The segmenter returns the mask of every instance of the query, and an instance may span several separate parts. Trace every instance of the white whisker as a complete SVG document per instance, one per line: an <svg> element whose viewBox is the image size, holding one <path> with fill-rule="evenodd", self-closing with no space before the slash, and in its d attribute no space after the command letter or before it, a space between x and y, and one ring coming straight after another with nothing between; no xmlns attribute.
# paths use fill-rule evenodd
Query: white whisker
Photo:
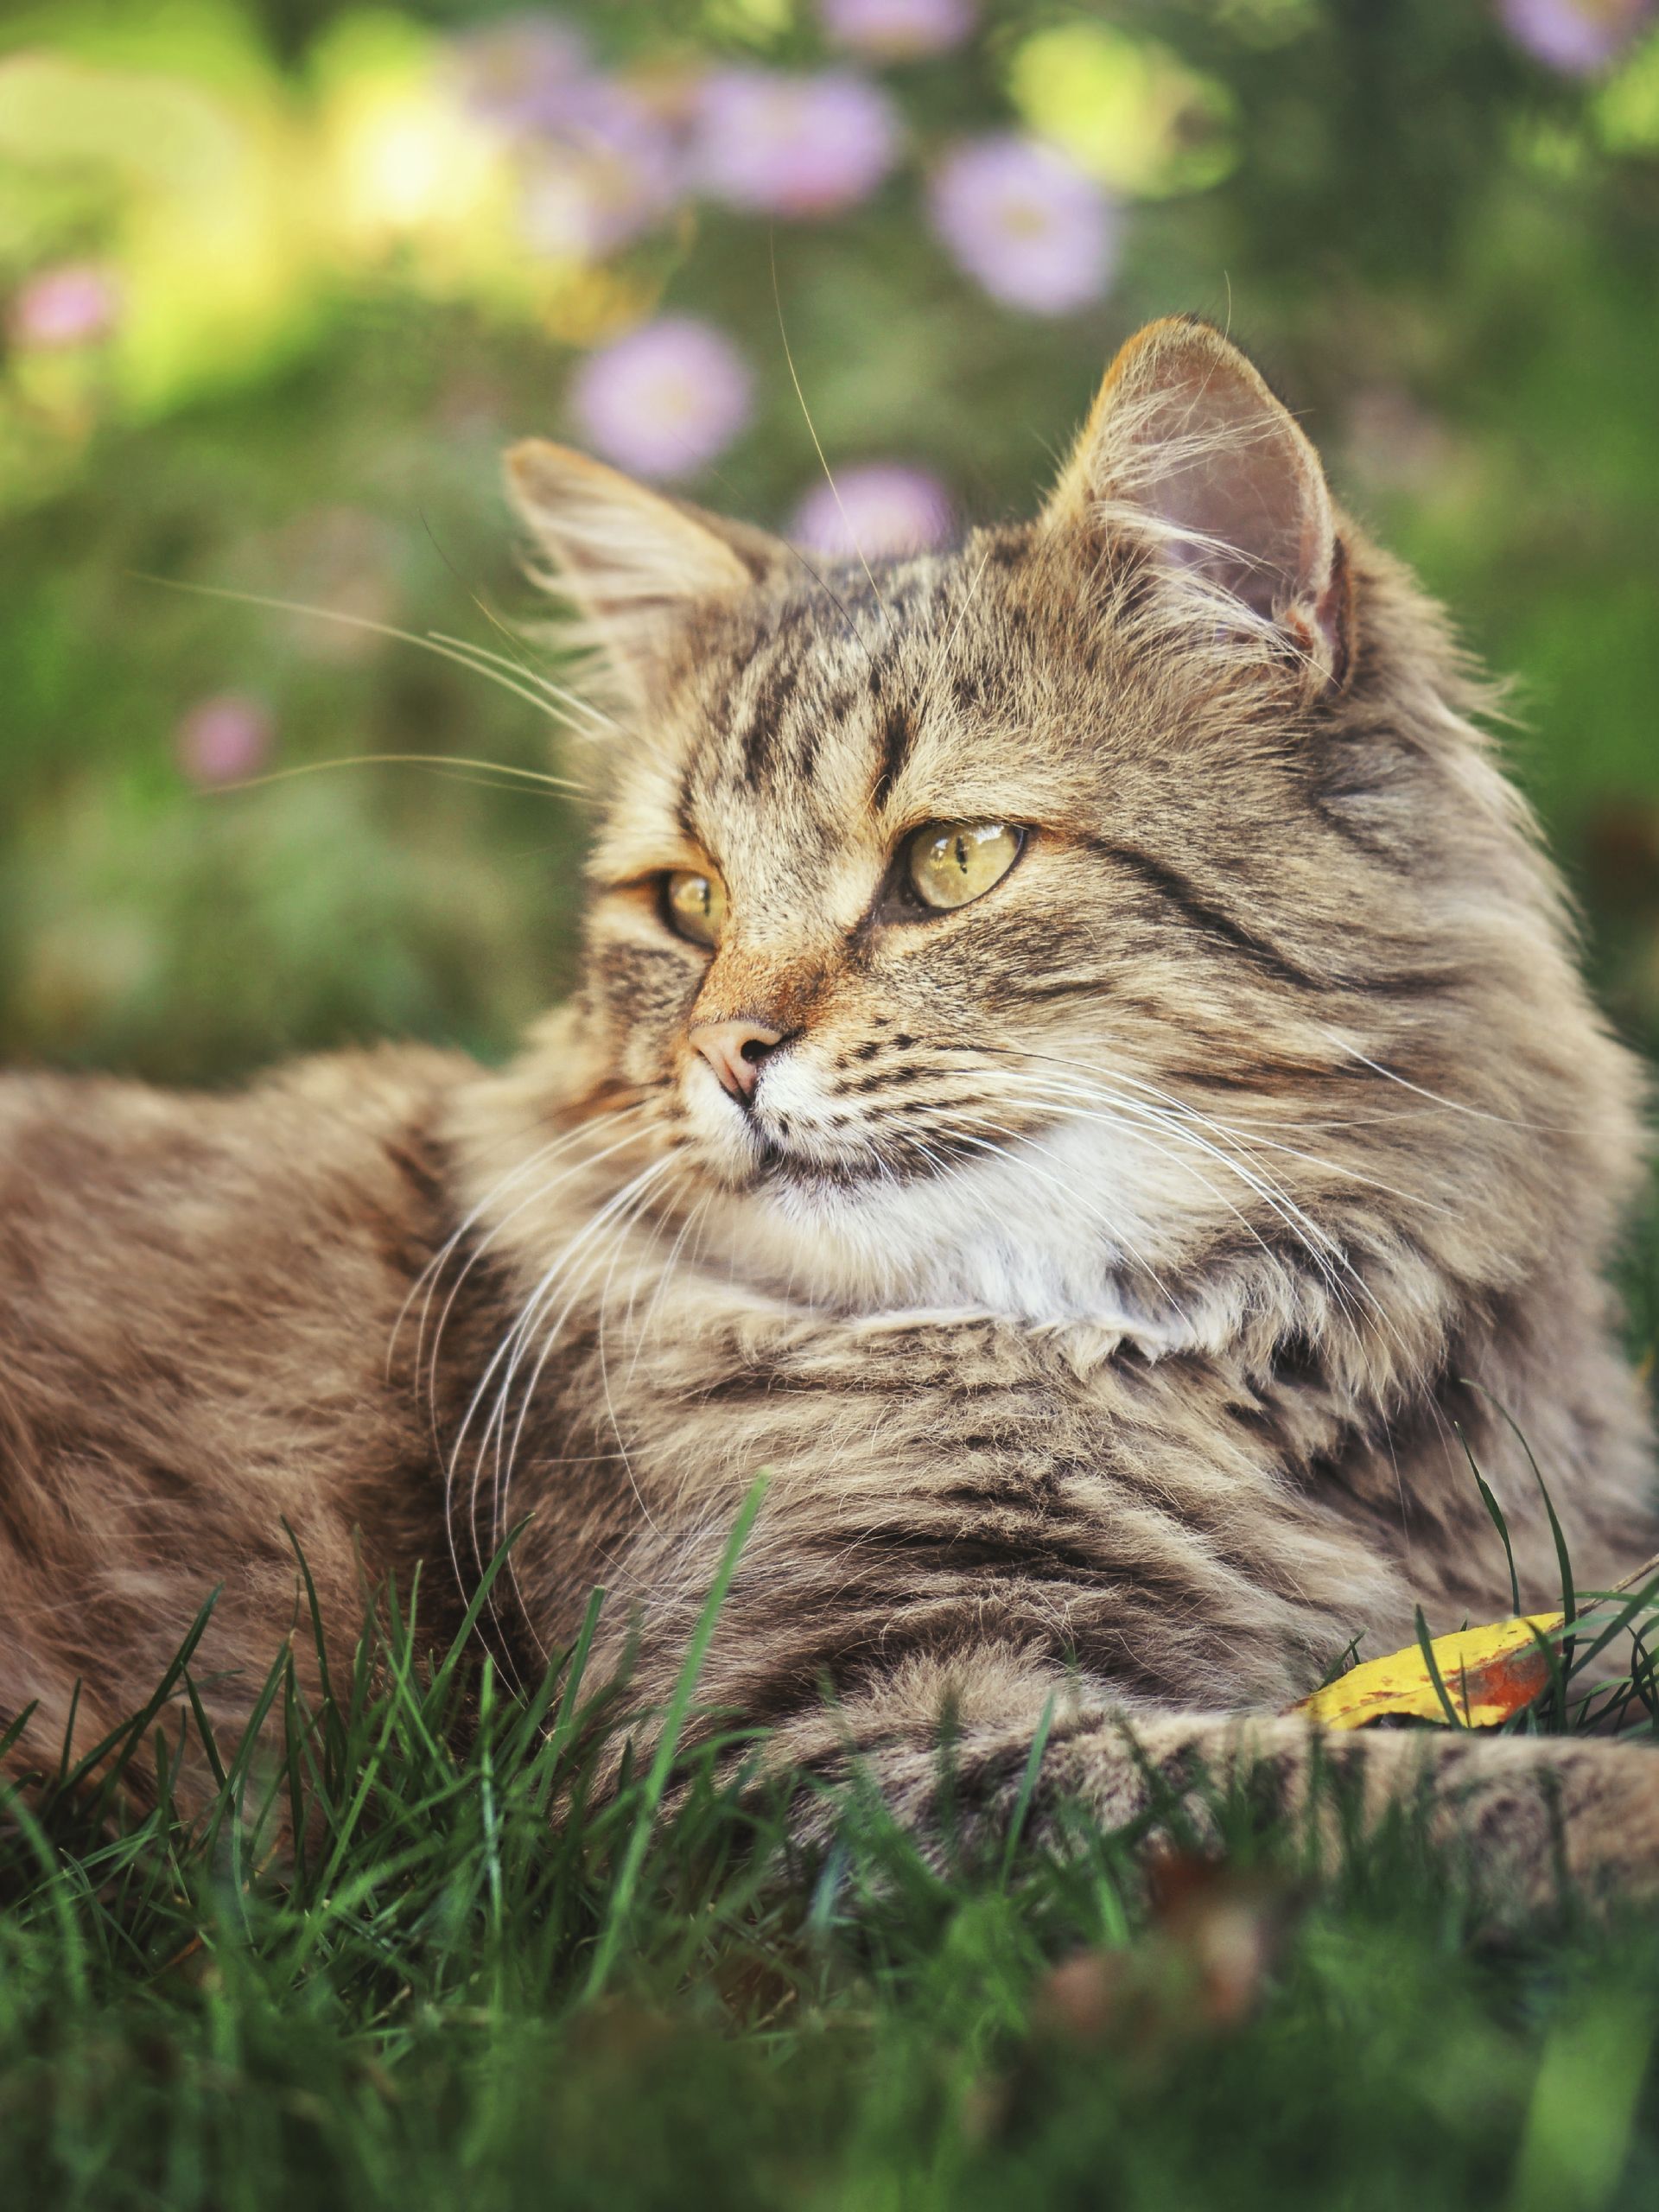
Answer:
<svg viewBox="0 0 1659 2212"><path fill-rule="evenodd" d="M1370 1071L1440 1109L1501 1126L1538 1134L1578 1135L1591 1134L1581 1126L1539 1123L1503 1116L1446 1097L1412 1082L1359 1051L1336 1032L1325 1032L1327 1040Z"/></svg>
<svg viewBox="0 0 1659 2212"><path fill-rule="evenodd" d="M615 1192L566 1244L554 1267L542 1281L546 1287L530 1305L514 1333L515 1342L497 1398L496 1411L486 1430L474 1475L474 1498L481 1478L483 1460L493 1433L495 1474L493 1492L497 1523L504 1473L516 1457L524 1425L549 1360L591 1269L585 1271L570 1291L546 1338L524 1392L510 1444L505 1427L512 1390L531 1338L546 1316L552 1290L556 1290L576 1256L607 1230L626 1230L634 1203L677 1164L671 1159L652 1161Z"/></svg>
<svg viewBox="0 0 1659 2212"><path fill-rule="evenodd" d="M1224 1139L1230 1139L1250 1152L1271 1151L1321 1169L1344 1181L1384 1194L1432 1212L1447 1216L1451 1210L1417 1192L1409 1192L1336 1161L1208 1116L1147 1082L1115 1071L1109 1079L1143 1092L1160 1103L1164 1112ZM1083 1097L1109 1096L1097 1087L1079 1088L1068 1092L1057 1086L1057 1095ZM1053 1083L1053 1078L1038 1077L1039 1082Z"/></svg>
<svg viewBox="0 0 1659 2212"><path fill-rule="evenodd" d="M461 1456L469 1432L503 1361L510 1359L524 1323L543 1288L555 1279L557 1262L531 1294L531 1300L493 1354L480 1378L448 1454L446 1480L445 1514L454 1553L453 1495ZM582 1160L554 1178L536 1197L543 1197L572 1177L589 1171L638 1140L638 1132L630 1131L591 1157ZM478 1547L475 1479L469 1519L475 1563L481 1573L485 1563ZM487 1446L489 1428L480 1446L480 1459Z"/></svg>
<svg viewBox="0 0 1659 2212"><path fill-rule="evenodd" d="M470 641L436 630L425 633L430 641L466 653L474 660L491 664L518 674L561 704L589 715L602 725L613 729L619 725L588 700L520 662Z"/></svg>
<svg viewBox="0 0 1659 2212"><path fill-rule="evenodd" d="M615 729L614 721L594 705L550 685L549 680L537 677L531 680L543 690L533 690L489 663L501 660L500 656L435 632L423 634L340 610L289 601L276 596L247 592L178 579L150 575L142 579L168 588L328 622L406 644L463 666L519 697L552 720L569 722L569 715L558 710L547 690L590 718L593 722Z"/></svg>
<svg viewBox="0 0 1659 2212"><path fill-rule="evenodd" d="M609 1219L611 1259L599 1300L596 1320L596 1344L607 1407L631 1488L648 1526L657 1529L635 1478L618 1425L604 1368L603 1339L605 1310L613 1270L631 1230L636 1225L662 1177L678 1165L672 1159L656 1161L618 1192L566 1249L566 1261ZM534 1370L522 1393L518 1414L510 1443L505 1440L505 1421L514 1376L510 1368L498 1400L498 1414L490 1426L496 1431L495 1470L492 1487L492 1545L499 1544L505 1526L511 1486L525 1427L543 1374L569 1318L603 1255L603 1247L571 1287L562 1309L548 1332ZM521 1615L525 1612L512 1559L509 1558L506 1569ZM489 1435L487 1430L474 1478L473 1510ZM531 1330L539 1325L540 1314L529 1323Z"/></svg>

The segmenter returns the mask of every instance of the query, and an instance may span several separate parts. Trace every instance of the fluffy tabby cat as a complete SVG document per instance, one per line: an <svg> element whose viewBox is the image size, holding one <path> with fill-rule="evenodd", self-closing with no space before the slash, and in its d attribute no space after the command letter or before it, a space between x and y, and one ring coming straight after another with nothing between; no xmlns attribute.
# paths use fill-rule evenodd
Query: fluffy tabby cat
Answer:
<svg viewBox="0 0 1659 2212"><path fill-rule="evenodd" d="M1554 877L1471 719L1483 694L1432 605L1332 503L1312 446L1240 353L1201 323L1166 321L1125 347L1041 516L921 559L828 569L540 442L510 457L516 502L613 675L582 991L501 1074L429 1050L389 1049L291 1066L238 1096L167 1096L126 1083L19 1076L0 1089L0 1721L32 1707L13 1764L55 1768L66 1728L90 1745L150 1688L210 1586L224 1587L195 1670L210 1713L231 1732L296 1616L295 1531L338 1635L358 1617L360 1564L461 1598L507 1525L532 1513L497 1611L523 1670L572 1637L591 1586L607 1586L599 1665L628 1647L642 1703L662 1696L753 1471L775 1471L702 1681L709 1702L775 1730L779 1755L824 1774L862 1759L904 1818L926 1828L950 1714L960 1807L1005 1817L1046 1707L1055 1714L1033 1819L1078 1798L1107 1824L1135 1817L1153 1787L1250 1770L1276 1802L1304 1789L1313 1732L1278 1716L1360 1631L1371 1654L1509 1607L1505 1565L1465 1464L1465 1437L1508 1511L1526 1603L1554 1589L1548 1526L1503 1409L1546 1468L1582 1580L1604 1585L1653 1550L1646 1411L1617 1350L1602 1265L1641 1166L1637 1072L1586 1001ZM1612 1743L1381 1733L1325 1745L1373 1812L1427 1776L1443 1812L1537 1894L1550 1888L1558 1815L1570 1864L1587 1881L1649 1882L1659 1863L1659 1760Z"/></svg>

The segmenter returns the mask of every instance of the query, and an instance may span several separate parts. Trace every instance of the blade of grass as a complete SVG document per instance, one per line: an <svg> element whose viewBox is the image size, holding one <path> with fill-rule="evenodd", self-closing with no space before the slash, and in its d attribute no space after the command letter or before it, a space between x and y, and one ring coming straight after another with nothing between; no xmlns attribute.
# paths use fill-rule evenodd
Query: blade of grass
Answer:
<svg viewBox="0 0 1659 2212"><path fill-rule="evenodd" d="M1427 1672L1450 1726L1461 1731L1466 1725L1449 1696L1436 1659L1422 1609L1420 1605L1415 1609L1414 1618L1416 1638Z"/></svg>
<svg viewBox="0 0 1659 2212"><path fill-rule="evenodd" d="M502 1543L489 1561L467 1605L448 1649L435 1673L428 1700L429 1710L435 1717L442 1713L445 1696L459 1666L472 1652L474 1632L492 1590L510 1554L534 1516L527 1514L508 1531Z"/></svg>
<svg viewBox="0 0 1659 2212"><path fill-rule="evenodd" d="M758 1473L740 1510L695 1629L665 1713L655 1755L649 1769L584 1990L584 2000L590 2002L601 1993L625 1934L645 1854L702 1664L743 1548L759 1513L771 1471Z"/></svg>
<svg viewBox="0 0 1659 2212"><path fill-rule="evenodd" d="M1568 1629L1577 1618L1577 1605L1569 1553L1550 1494L1527 1438L1508 1409L1481 1383L1464 1377L1465 1385L1478 1393L1498 1414L1519 1443L1540 1491L1552 1535L1561 1584L1562 1609ZM1568 1671L1571 1666L1570 1643L1567 1646Z"/></svg>
<svg viewBox="0 0 1659 2212"><path fill-rule="evenodd" d="M320 1686L324 1707L333 1707L334 1700L321 1606L315 1582L302 1548L294 1530L286 1516L282 1516L280 1523L294 1552L304 1588L318 1663Z"/></svg>
<svg viewBox="0 0 1659 2212"><path fill-rule="evenodd" d="M220 1592L216 1586L203 1605L156 1688L141 1710L92 1748L63 1780L62 1795L70 1795L106 1755L119 1747L118 1753L103 1779L89 1817L95 1827L107 1817L110 1803L139 1745L145 1740L151 1724L168 1701L202 1638Z"/></svg>
<svg viewBox="0 0 1659 2212"><path fill-rule="evenodd" d="M1010 1877L1017 1848L1032 1801L1055 1713L1055 1696L1052 1693L1045 1702L1027 1760L1004 1847L1001 1876L1005 1887Z"/></svg>
<svg viewBox="0 0 1659 2212"><path fill-rule="evenodd" d="M495 1767L495 1670L493 1660L486 1653L481 1669L477 1745L479 1769L479 1800L482 1832L481 1842L489 1899L490 1934L499 1946L505 1926L501 1855L501 1838Z"/></svg>
<svg viewBox="0 0 1659 2212"><path fill-rule="evenodd" d="M21 1739L29 1722L39 1709L39 1700L35 1699L29 1701L0 1735L0 1761L15 1747ZM78 1694L79 1684L78 1680L75 1688ZM73 1707L72 1701L72 1718Z"/></svg>
<svg viewBox="0 0 1659 2212"><path fill-rule="evenodd" d="M531 1800L539 1813L544 1810L554 1791L561 1763L579 1719L578 1700L607 1592L602 1586L597 1586L591 1592L577 1639L563 1668L563 1686L558 1713L538 1762L538 1773Z"/></svg>
<svg viewBox="0 0 1659 2212"><path fill-rule="evenodd" d="M1497 1498L1481 1471L1462 1426L1455 1423L1454 1428L1465 1455L1483 1502L1503 1544L1511 1592L1512 1613L1517 1618L1522 1615L1522 1605L1512 1543L1505 1516Z"/></svg>
<svg viewBox="0 0 1659 2212"><path fill-rule="evenodd" d="M198 1733L214 1777L216 1789L222 1793L226 1783L226 1773L211 1722L203 1707L194 1680L187 1668L182 1675L183 1684Z"/></svg>
<svg viewBox="0 0 1659 2212"><path fill-rule="evenodd" d="M1548 1670L1549 1679L1548 1691L1535 1700L1527 1717L1535 1718L1541 1710L1555 1714L1560 1725L1559 1730L1542 1732L1567 1732L1568 1707L1568 1672L1563 1662L1562 1649L1554 1634L1541 1630L1530 1622L1526 1624Z"/></svg>

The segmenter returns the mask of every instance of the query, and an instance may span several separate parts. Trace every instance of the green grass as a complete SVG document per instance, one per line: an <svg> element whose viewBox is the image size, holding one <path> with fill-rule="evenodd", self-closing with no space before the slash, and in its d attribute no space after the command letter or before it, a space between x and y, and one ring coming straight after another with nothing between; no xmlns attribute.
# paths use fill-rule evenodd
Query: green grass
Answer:
<svg viewBox="0 0 1659 2212"><path fill-rule="evenodd" d="M379 1604L344 1675L308 1711L285 1655L266 1683L267 1731L232 1755L212 1743L193 1697L188 1652L108 1754L0 1815L0 2202L34 2207L246 2209L568 2207L1384 2206L1564 2212L1653 2202L1659 2186L1659 1910L1598 1922L1573 1903L1519 1923L1402 1817L1316 1890L1297 1833L1259 1833L1243 1801L1217 1803L1221 1859L1178 1855L1149 1895L1129 1846L1077 1821L1063 1853L997 1836L951 1843L933 1867L856 1786L841 1796L836 1843L810 1864L791 1853L781 1818L786 1784L757 1783L753 1743L730 1733L677 1757L701 1649L717 1625L717 1582L670 1710L640 1731L641 1757L603 1802L590 1789L599 1747L631 1720L623 1692L584 1682L581 1647L529 1696L512 1696L472 1643L423 1656L416 1605ZM223 1773L211 1810L188 1824L173 1807L169 1781L190 1738ZM1572 1726L1585 1716L1571 1686L1521 1726ZM121 1814L113 1778L147 1777L154 1809ZM1638 1667L1634 1716L1650 1729L1657 1700ZM1573 1664L1579 1682L1593 1639L1581 1631Z"/></svg>

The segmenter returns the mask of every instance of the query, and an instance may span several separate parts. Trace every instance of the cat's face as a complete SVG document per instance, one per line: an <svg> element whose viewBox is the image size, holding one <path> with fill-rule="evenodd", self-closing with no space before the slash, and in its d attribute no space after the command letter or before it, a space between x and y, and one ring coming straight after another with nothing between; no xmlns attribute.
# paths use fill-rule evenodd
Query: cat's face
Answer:
<svg viewBox="0 0 1659 2212"><path fill-rule="evenodd" d="M1370 777L1357 787L1350 569L1312 449L1239 356L1207 330L1161 325L1120 364L1048 512L1033 526L977 532L950 555L818 573L780 547L690 515L546 447L518 457L519 496L632 677L632 710L600 769L611 793L593 858L585 1019L612 1090L639 1101L675 1171L664 1188L754 1274L829 1299L1127 1318L1154 1342L1192 1333L1194 1269L1300 1244L1323 1266L1311 1214L1350 1167L1340 1134L1310 1135L1336 1072L1387 1052L1447 977L1444 922L1432 884L1403 887ZM584 499L605 524L569 525Z"/></svg>
<svg viewBox="0 0 1659 2212"><path fill-rule="evenodd" d="M815 1280L823 1269L967 1286L976 1274L961 1240L998 1244L997 1269L1046 1248L1017 1231L1080 1217L1113 1243L1117 1270L1167 1261L1185 1196L1163 1133L1170 1085L1214 1095L1253 1073L1274 993L1252 952L1197 911L1233 838L1268 839L1302 798L1282 755L1230 772L1237 721L1114 651L1109 619L1088 635L1084 580L1013 533L969 541L959 556L833 580L848 619L809 577L779 578L779 594L710 623L650 743L630 749L594 858L588 988L624 1081L650 1095L691 1177L721 1194L741 1195L766 1249Z"/></svg>

